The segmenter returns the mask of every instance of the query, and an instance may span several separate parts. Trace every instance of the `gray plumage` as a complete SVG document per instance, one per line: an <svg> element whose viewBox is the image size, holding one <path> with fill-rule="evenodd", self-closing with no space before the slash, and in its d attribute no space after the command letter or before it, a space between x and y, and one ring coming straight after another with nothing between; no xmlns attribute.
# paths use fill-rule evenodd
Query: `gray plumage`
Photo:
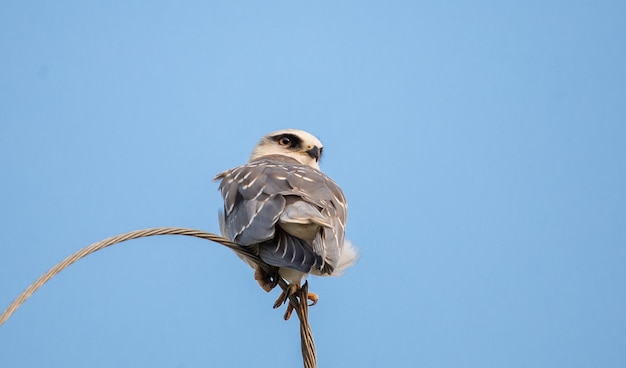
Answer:
<svg viewBox="0 0 626 368"><path fill-rule="evenodd" d="M254 252L265 262L278 268L278 274L296 288L309 273L321 276L339 275L358 260L358 252L345 237L347 203L342 191L334 181L320 171L319 162L323 152L322 143L314 136L302 130L286 129L271 133L261 138L254 148L248 163L219 174L214 179L221 181L219 186L224 202L224 209L220 216L220 224L223 235ZM269 291L275 286L275 278L261 270L254 264L250 264L255 270L255 279L264 290ZM309 292L309 300L318 300L311 297Z"/></svg>
<svg viewBox="0 0 626 368"><path fill-rule="evenodd" d="M280 155L267 155L246 164L218 174L215 179L221 181L219 188L224 199L224 226L228 237L243 246L252 247L265 262L273 266L290 268L305 273L312 273L320 275L331 275L339 263L344 240L347 206L343 192L335 182L317 169L300 163L291 157Z"/></svg>

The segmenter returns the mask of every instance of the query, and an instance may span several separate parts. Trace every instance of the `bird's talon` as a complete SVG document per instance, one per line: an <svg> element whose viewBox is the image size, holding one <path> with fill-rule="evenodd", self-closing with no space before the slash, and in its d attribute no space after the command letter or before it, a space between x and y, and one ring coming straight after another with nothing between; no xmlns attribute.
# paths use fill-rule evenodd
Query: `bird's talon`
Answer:
<svg viewBox="0 0 626 368"><path fill-rule="evenodd" d="M293 312L294 308L293 304L290 302L289 297L297 292L301 289L295 284L290 284L286 290L282 291L275 303L274 302L273 308L275 309L286 303L287 303L287 307L284 316L284 320L289 320ZM312 306L317 304L319 298L316 293L307 292L306 299L311 302L308 306ZM305 302L307 301L301 300L299 302Z"/></svg>
<svg viewBox="0 0 626 368"><path fill-rule="evenodd" d="M288 297L285 292L283 290L275 302L273 306L274 310L275 309L279 308L282 304L284 304Z"/></svg>
<svg viewBox="0 0 626 368"><path fill-rule="evenodd" d="M290 303L289 303L286 309L285 313L283 317L285 321L289 320L291 316L294 309L293 305Z"/></svg>
<svg viewBox="0 0 626 368"><path fill-rule="evenodd" d="M312 303L307 305L312 306L316 305L319 299L318 295L314 293L310 292L308 292L307 295L307 299L312 302Z"/></svg>
<svg viewBox="0 0 626 368"><path fill-rule="evenodd" d="M278 298L275 302L273 307L275 309L279 307L289 300L290 296L295 294L299 289L299 286L296 284L288 284L290 285L286 289L282 291Z"/></svg>

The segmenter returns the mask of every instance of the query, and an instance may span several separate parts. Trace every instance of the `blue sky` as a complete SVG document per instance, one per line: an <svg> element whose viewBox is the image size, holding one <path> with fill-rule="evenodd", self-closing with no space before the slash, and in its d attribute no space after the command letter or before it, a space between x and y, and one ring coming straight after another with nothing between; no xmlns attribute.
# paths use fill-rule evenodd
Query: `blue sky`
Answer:
<svg viewBox="0 0 626 368"><path fill-rule="evenodd" d="M39 275L79 248L113 235L146 227L181 226L216 232L221 201L213 175L244 162L260 135L286 127L305 129L319 137L326 147L322 168L342 186L350 202L348 237L362 250L360 262L340 278L310 278L310 287L321 299L309 312L321 367L623 367L626 362L626 66L626 3L617 1L435 2L52 2L24 1L0 4L0 168L0 309L6 306ZM181 237L161 237L122 243L77 262L38 291L0 329L0 367L265 367L301 365L297 320L285 322L271 306L278 293L265 294L252 278L252 271L228 250L204 241Z"/></svg>

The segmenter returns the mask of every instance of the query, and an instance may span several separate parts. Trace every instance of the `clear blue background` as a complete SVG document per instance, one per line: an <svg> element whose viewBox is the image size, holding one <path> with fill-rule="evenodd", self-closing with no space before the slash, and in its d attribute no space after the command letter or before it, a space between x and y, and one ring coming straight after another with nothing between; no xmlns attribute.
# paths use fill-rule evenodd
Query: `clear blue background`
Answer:
<svg viewBox="0 0 626 368"><path fill-rule="evenodd" d="M296 2L292 1L138 2L3 1L0 7L0 308L4 307L43 272L78 249L115 234L148 227L179 226L218 232L216 214L222 203L212 176L246 161L259 136L286 126L308 130L325 142L323 169L343 187L350 202L348 236L361 250L362 260L342 278L310 278L310 288L322 298L310 312L320 367L625 367L626 359L626 1ZM0 367L296 367L301 365L297 319L286 322L270 307L279 292L264 293L252 278L252 271L228 250L205 241L173 236L132 241L101 251L71 266L36 293L0 329Z"/></svg>

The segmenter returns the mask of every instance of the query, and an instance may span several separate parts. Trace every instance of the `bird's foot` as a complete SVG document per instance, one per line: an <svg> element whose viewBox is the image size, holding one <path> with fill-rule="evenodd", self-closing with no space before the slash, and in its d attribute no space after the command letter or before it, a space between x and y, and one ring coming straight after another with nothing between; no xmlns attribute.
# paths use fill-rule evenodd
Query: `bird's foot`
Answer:
<svg viewBox="0 0 626 368"><path fill-rule="evenodd" d="M279 307L288 301L289 297L297 293L299 289L299 285L293 283L288 285L287 289L283 290L274 304L273 307L275 309Z"/></svg>
<svg viewBox="0 0 626 368"><path fill-rule="evenodd" d="M274 304L274 309L278 308L286 302L287 302L287 307L286 311L284 315L284 319L287 320L291 317L294 307L293 303L289 302L289 297L293 295L298 296L300 303L304 302L307 303L307 300L312 302L307 306L312 306L318 303L319 298L317 294L310 292L308 292L308 288L300 287L296 284L291 283L287 289L282 291L280 295ZM304 297L306 300L303 300Z"/></svg>
<svg viewBox="0 0 626 368"><path fill-rule="evenodd" d="M254 275L255 280L257 281L261 288L267 292L270 292L278 283L278 274L272 275L260 268L256 268Z"/></svg>

